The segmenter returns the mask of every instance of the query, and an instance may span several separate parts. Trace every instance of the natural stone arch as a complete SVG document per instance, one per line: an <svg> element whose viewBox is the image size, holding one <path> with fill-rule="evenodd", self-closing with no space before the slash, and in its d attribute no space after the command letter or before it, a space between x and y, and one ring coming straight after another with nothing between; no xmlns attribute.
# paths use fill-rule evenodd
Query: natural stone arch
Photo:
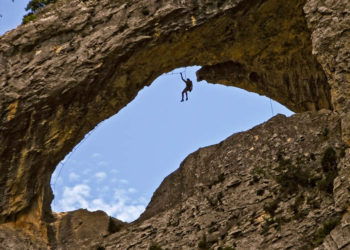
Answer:
<svg viewBox="0 0 350 250"><path fill-rule="evenodd" d="M325 75L312 52L310 36L303 13L304 0L234 1L145 1L76 1L46 7L36 21L6 34L0 40L1 127L0 140L0 197L0 222L13 222L22 227L29 225L40 228L50 219L52 194L49 184L51 175L58 162L98 123L116 113L133 99L141 88L150 84L157 76L174 68L189 65L206 65L198 74L199 79L233 85L271 97L296 112L325 108L331 109L329 86Z"/></svg>

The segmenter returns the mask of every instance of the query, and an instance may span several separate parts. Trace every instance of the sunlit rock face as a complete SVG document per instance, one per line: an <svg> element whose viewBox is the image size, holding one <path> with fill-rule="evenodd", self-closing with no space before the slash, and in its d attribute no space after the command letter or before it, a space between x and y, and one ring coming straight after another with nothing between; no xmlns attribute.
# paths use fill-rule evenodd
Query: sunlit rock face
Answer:
<svg viewBox="0 0 350 250"><path fill-rule="evenodd" d="M116 113L133 99L141 88L149 84L160 74L182 66L203 65L197 76L210 82L236 86L271 97L296 112L336 109L341 117L341 136L346 143L350 143L348 105L349 65L349 0L322 1L270 0L174 1L153 0L127 1L104 0L98 1L63 0L42 10L35 21L10 32L0 38L0 198L0 222L15 228L22 228L34 235L43 235L47 242L53 233L51 222L55 220L50 209L52 194L50 187L50 177L58 162L98 123Z"/></svg>
<svg viewBox="0 0 350 250"><path fill-rule="evenodd" d="M130 245L134 249L147 249L154 242L166 249L197 249L205 234L207 249L215 249L234 246L238 249L312 249L324 241L334 246L325 249L333 249L350 244L349 217L344 212L349 204L348 183L343 184L341 180L348 177L348 157L344 152L344 144L341 139L340 117L329 110L320 112L307 112L289 117L278 115L248 131L235 134L218 144L202 148L188 156L182 163L180 168L166 178L154 194L146 210L136 224L129 226L128 230L121 231L106 238L103 243L106 249L125 249ZM326 224L331 224L333 231L329 237L321 236L316 232ZM344 224L340 223L344 215Z"/></svg>

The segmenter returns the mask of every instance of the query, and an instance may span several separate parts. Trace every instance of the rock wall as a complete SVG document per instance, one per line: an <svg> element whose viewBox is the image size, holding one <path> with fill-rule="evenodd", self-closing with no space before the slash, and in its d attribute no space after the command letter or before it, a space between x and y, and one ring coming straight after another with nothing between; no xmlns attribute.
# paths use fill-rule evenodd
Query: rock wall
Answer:
<svg viewBox="0 0 350 250"><path fill-rule="evenodd" d="M350 1L329 0L323 1L311 0L307 2L304 8L309 27L312 31L312 52L317 58L327 76L328 82L331 88L332 102L335 110L342 114L343 138L349 146L350 144L350 127L349 112L350 104L349 100L350 66L350 55L349 51L350 45Z"/></svg>
<svg viewBox="0 0 350 250"><path fill-rule="evenodd" d="M345 146L341 138L340 116L331 112L297 114L288 118L279 114L267 122L246 132L236 134L216 145L200 149L187 157L178 169L166 178L154 194L150 203L141 218L124 230L107 237L101 245L108 249L148 249L154 244L166 249L216 249L227 247L245 250L268 249L312 249L324 241L334 244L324 249L348 249L350 245L350 225L345 221L341 223L345 210L339 207L346 200L338 200L342 195L346 196L348 206L350 200L348 186L334 186L333 181L349 177L343 171L348 163L349 158L344 152ZM333 237L317 234L324 226L331 224L335 228ZM333 193L342 193L339 197Z"/></svg>
<svg viewBox="0 0 350 250"><path fill-rule="evenodd" d="M11 228L21 228L34 237L41 235L49 242L48 236L52 231L52 224L55 220L50 209L52 194L49 183L51 175L59 161L98 123L116 113L133 99L139 90L148 85L161 74L181 66L202 65L197 78L243 88L273 98L296 112L324 109L335 109L341 117L342 138L349 145L348 85L349 81L349 0L286 0L224 0L220 1L200 0L191 1L177 0L168 1L162 0L114 1L110 0L70 1L61 1L40 11L35 21L5 34L0 40L0 222ZM150 209L142 218L149 218L153 215L150 203ZM340 187L346 186L348 178L338 181ZM339 196L345 199L341 206L346 207L346 195L340 192Z"/></svg>

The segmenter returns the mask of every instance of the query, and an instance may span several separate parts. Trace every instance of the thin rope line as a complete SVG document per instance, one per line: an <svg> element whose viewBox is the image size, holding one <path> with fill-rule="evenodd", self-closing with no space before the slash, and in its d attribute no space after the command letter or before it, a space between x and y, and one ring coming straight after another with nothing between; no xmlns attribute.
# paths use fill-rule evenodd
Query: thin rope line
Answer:
<svg viewBox="0 0 350 250"><path fill-rule="evenodd" d="M54 194L56 189L56 185L58 178L59 178L65 164L66 163L69 161L72 156L79 148L89 137L99 125L98 124L95 128L85 135L83 139L78 143L76 147L73 148L73 149L63 160L66 158L66 159L63 164L62 160L59 164L59 165L61 168L60 169L57 176L56 176L55 180L52 185L53 192ZM54 207L56 207L56 201L54 198Z"/></svg>
<svg viewBox="0 0 350 250"><path fill-rule="evenodd" d="M165 73L165 75L178 75L182 73L184 73L184 71L180 72L173 72Z"/></svg>
<svg viewBox="0 0 350 250"><path fill-rule="evenodd" d="M270 104L272 116L274 116L274 114L272 102L271 97L270 100Z"/></svg>

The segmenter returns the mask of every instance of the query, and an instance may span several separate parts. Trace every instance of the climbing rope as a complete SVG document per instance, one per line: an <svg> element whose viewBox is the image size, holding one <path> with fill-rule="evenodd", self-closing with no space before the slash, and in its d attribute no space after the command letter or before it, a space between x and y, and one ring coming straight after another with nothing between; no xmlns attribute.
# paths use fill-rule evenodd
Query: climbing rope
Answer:
<svg viewBox="0 0 350 250"><path fill-rule="evenodd" d="M271 113L273 117L274 115L274 114L272 102L271 98L270 97L270 101Z"/></svg>
<svg viewBox="0 0 350 250"><path fill-rule="evenodd" d="M165 74L166 75L179 75L184 72L170 72Z"/></svg>
<svg viewBox="0 0 350 250"><path fill-rule="evenodd" d="M58 178L59 178L62 171L65 165L70 159L74 153L75 152L79 149L79 148L89 137L97 128L99 125L96 126L96 127L84 136L84 137L77 146L73 148L73 150L64 158L66 159L65 161L61 161L59 164L60 169L59 170L57 175L52 185L53 193L55 193L55 189ZM56 201L54 198L54 207L56 207ZM89 121L88 123L90 124Z"/></svg>
<svg viewBox="0 0 350 250"><path fill-rule="evenodd" d="M172 71L172 72L165 73L165 75L180 75L182 73L186 79L187 77L186 70L186 66L184 69L185 70L183 70L180 72L176 72Z"/></svg>

